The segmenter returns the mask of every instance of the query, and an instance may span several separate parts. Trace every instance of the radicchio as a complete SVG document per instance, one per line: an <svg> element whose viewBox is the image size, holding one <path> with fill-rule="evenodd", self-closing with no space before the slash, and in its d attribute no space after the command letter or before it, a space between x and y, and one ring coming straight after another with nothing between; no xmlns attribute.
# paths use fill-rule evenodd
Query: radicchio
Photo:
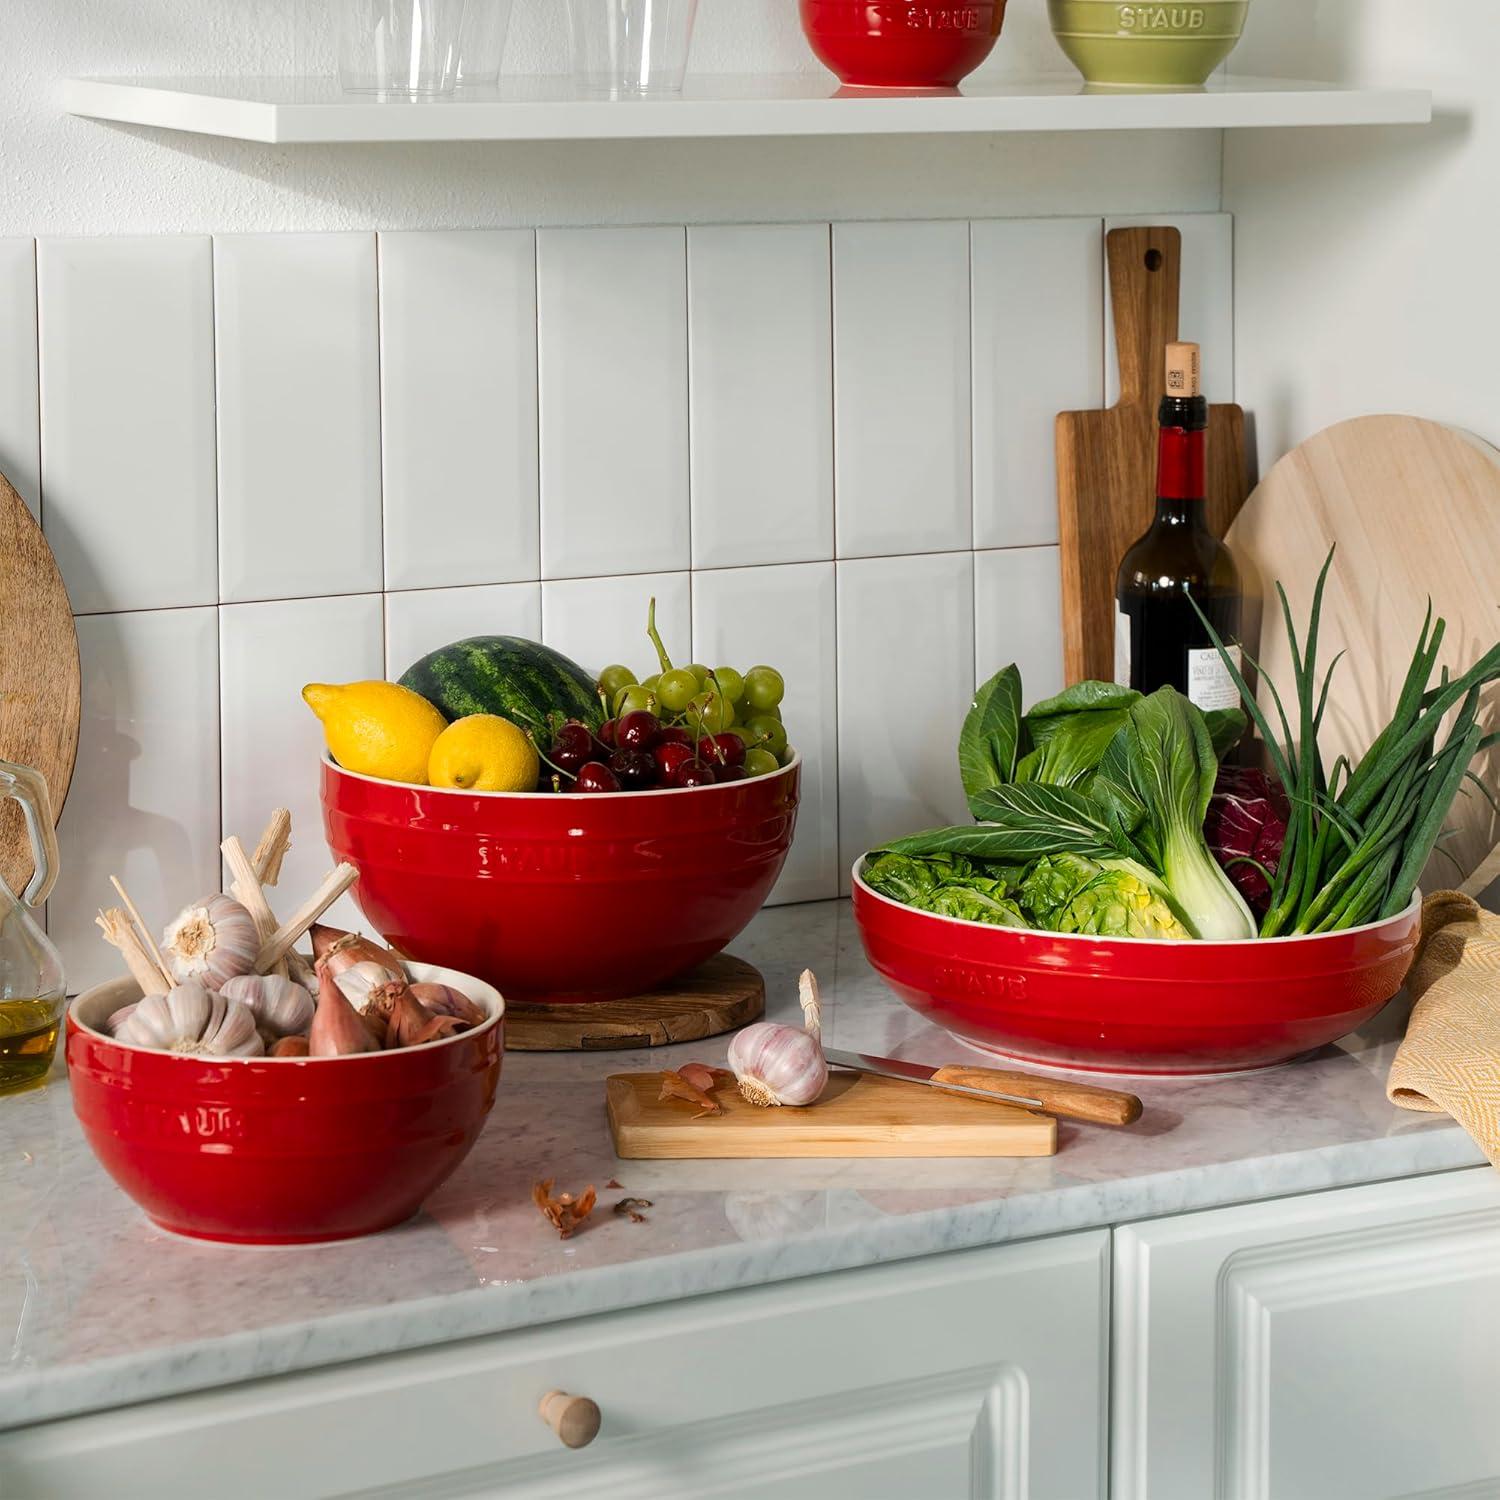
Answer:
<svg viewBox="0 0 1500 1500"><path fill-rule="evenodd" d="M1290 808L1283 786L1261 770L1222 765L1205 820L1204 835L1210 849L1255 914L1263 917L1269 905L1270 885L1258 865L1275 874L1283 851Z"/></svg>

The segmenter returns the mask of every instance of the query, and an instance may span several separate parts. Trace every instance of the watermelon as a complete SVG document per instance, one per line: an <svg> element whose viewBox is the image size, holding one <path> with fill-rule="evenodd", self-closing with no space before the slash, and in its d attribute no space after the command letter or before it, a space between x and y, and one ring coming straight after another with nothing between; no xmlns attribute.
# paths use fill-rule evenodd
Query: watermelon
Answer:
<svg viewBox="0 0 1500 1500"><path fill-rule="evenodd" d="M423 657L404 673L399 682L433 703L450 722L474 714L496 714L540 735L567 719L577 719L597 730L604 718L594 679L571 659L542 644L510 636L476 636L441 648Z"/></svg>

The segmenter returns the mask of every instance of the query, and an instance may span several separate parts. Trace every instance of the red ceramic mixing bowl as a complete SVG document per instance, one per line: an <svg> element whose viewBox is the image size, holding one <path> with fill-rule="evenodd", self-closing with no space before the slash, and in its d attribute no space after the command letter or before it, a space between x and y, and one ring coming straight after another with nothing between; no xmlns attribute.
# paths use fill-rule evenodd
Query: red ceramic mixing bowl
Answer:
<svg viewBox="0 0 1500 1500"><path fill-rule="evenodd" d="M325 757L321 776L325 831L332 853L360 870L353 893L372 924L394 947L418 960L436 956L492 982L511 1000L590 1001L641 993L719 953L759 911L782 867L794 833L801 761L769 775L704 788L603 794L477 793L381 781L344 770Z"/></svg>
<svg viewBox="0 0 1500 1500"><path fill-rule="evenodd" d="M1222 942L1103 938L1001 928L919 911L878 894L861 880L857 863L853 883L853 912L872 966L910 1006L972 1046L1020 1061L1057 1068L1167 1075L1217 1073L1271 1066L1336 1040L1371 1019L1400 990L1419 938L1420 899L1396 917L1364 927L1314 936Z"/></svg>
<svg viewBox="0 0 1500 1500"><path fill-rule="evenodd" d="M954 87L987 58L1001 33L1007 0L964 0L960 3L911 4L906 0L800 0L802 26L816 56L846 84L863 87L925 88Z"/></svg>
<svg viewBox="0 0 1500 1500"><path fill-rule="evenodd" d="M457 1168L474 1144L494 1101L501 1069L504 1004L493 988L452 970L413 964L413 977L450 984L486 1008L490 1017L481 1027L425 1046L341 1058L294 1060L196 1057L122 1046L102 1031L108 1015L141 993L129 979L110 982L80 995L68 1010L66 1054L73 1105L87 1141L111 1177L159 1226L192 1237L238 1243L299 1243L355 1237L400 1224Z"/></svg>

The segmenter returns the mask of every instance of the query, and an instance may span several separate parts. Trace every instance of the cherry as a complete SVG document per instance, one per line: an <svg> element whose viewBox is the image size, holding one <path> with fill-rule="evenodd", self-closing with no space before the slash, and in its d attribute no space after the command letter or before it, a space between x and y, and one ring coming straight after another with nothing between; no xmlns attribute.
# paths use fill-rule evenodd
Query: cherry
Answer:
<svg viewBox="0 0 1500 1500"><path fill-rule="evenodd" d="M739 737L727 732L712 736L704 736L697 743L697 753L699 758L716 767L731 767L744 765L745 745Z"/></svg>
<svg viewBox="0 0 1500 1500"><path fill-rule="evenodd" d="M721 783L748 779L748 774L743 765L726 765L716 768L717 781Z"/></svg>
<svg viewBox="0 0 1500 1500"><path fill-rule="evenodd" d="M644 790L656 785L659 767L650 750L626 748L615 751L608 762L609 769L614 772L622 789L629 791Z"/></svg>
<svg viewBox="0 0 1500 1500"><path fill-rule="evenodd" d="M627 714L618 721L615 739L619 749L651 749L657 742L662 726L656 715L646 710L638 710Z"/></svg>
<svg viewBox="0 0 1500 1500"><path fill-rule="evenodd" d="M657 745L651 753L663 779L668 780L673 772L683 763L694 758L691 747L676 741L669 741Z"/></svg>
<svg viewBox="0 0 1500 1500"><path fill-rule="evenodd" d="M670 785L677 788L695 788L713 785L717 779L713 767L700 760L694 758L682 762L671 774L669 778Z"/></svg>
<svg viewBox="0 0 1500 1500"><path fill-rule="evenodd" d="M672 743L691 748L693 744L693 739L689 732L680 725L663 725L660 730L656 742L657 746Z"/></svg>
<svg viewBox="0 0 1500 1500"><path fill-rule="evenodd" d="M613 770L608 766L593 760L579 769L573 790L583 793L617 792L621 790L621 783Z"/></svg>
<svg viewBox="0 0 1500 1500"><path fill-rule="evenodd" d="M616 744L616 736L618 723L617 719L612 718L605 721L598 732L598 738L603 747L614 748Z"/></svg>

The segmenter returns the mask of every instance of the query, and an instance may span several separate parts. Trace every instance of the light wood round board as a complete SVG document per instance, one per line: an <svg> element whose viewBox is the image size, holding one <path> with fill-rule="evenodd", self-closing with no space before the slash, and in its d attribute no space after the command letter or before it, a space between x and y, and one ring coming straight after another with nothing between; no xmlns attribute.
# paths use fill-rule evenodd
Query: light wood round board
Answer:
<svg viewBox="0 0 1500 1500"><path fill-rule="evenodd" d="M1227 536L1244 575L1247 609L1245 641L1259 640L1258 656L1267 677L1276 682L1291 717L1295 698L1288 642L1274 590L1278 579L1286 590L1299 638L1305 626L1319 572L1331 545L1338 545L1324 600L1318 649L1319 673L1340 649L1347 652L1335 675L1320 741L1327 765L1340 753L1357 758L1389 720L1429 605L1448 622L1439 664L1462 671L1500 639L1500 452L1470 434L1415 417L1385 415L1355 419L1326 429L1286 454L1255 490ZM1485 858L1500 834L1494 812L1476 788L1458 796L1448 825L1458 831L1442 844L1457 866L1437 856L1428 878L1455 885ZM1494 789L1500 758L1493 749L1476 761L1473 771ZM1490 689L1486 710L1491 729L1500 721L1500 692ZM1269 709L1269 695L1262 684L1259 699Z"/></svg>
<svg viewBox="0 0 1500 1500"><path fill-rule="evenodd" d="M0 474L0 758L30 766L46 777L55 820L60 816L73 774L80 722L80 669L76 629L64 584L43 533L12 485ZM13 800L0 805L0 877L19 896L31 876L33 862L20 808Z"/></svg>
<svg viewBox="0 0 1500 1500"><path fill-rule="evenodd" d="M761 973L746 961L721 953L685 976L650 993L614 1000L554 1005L507 1002L505 1047L512 1051L617 1050L654 1047L698 1040L733 1030L759 1017L764 1011L765 988Z"/></svg>

